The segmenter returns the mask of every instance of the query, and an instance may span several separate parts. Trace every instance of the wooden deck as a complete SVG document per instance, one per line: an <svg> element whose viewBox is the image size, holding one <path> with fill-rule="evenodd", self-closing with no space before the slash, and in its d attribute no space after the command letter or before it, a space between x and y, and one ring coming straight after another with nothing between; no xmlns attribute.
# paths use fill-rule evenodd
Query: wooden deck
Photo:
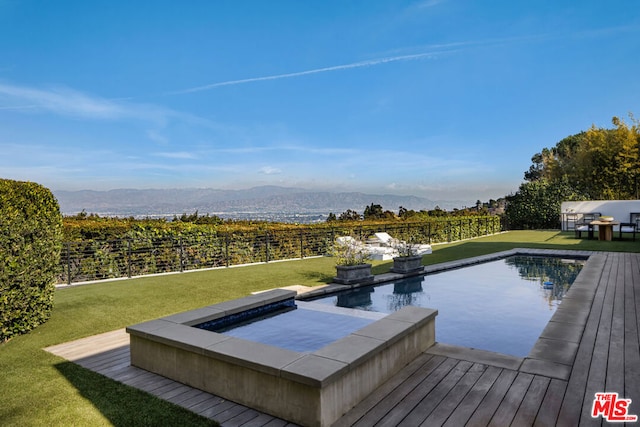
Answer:
<svg viewBox="0 0 640 427"><path fill-rule="evenodd" d="M416 359L340 419L334 426L470 426L584 426L608 424L601 418L591 418L591 409L596 392L617 392L621 398L632 399L628 414L640 415L640 254L620 253L598 253L598 261L586 281L574 285L528 358L518 358L441 344L437 344ZM117 381L136 387L215 420L224 426L285 426L287 422L131 366L129 362L128 334L120 330L50 347L46 350Z"/></svg>

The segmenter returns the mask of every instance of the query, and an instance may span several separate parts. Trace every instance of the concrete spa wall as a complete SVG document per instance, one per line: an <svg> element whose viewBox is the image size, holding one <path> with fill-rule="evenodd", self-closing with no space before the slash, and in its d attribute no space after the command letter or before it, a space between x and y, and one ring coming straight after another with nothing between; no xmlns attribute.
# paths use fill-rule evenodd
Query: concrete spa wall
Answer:
<svg viewBox="0 0 640 427"><path fill-rule="evenodd" d="M240 339L193 327L195 325L264 305L296 297L294 291L274 290L127 327L131 344L131 364L136 366L298 424L323 427L330 425L408 363L435 343L435 310L413 307L406 307L314 352L302 353Z"/></svg>

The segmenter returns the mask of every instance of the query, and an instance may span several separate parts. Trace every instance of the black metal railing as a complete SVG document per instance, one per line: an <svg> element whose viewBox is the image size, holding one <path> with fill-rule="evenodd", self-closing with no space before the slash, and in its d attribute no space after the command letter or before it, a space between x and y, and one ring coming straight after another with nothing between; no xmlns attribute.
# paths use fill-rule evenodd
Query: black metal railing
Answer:
<svg viewBox="0 0 640 427"><path fill-rule="evenodd" d="M329 228L301 227L293 229L224 233L216 232L176 237L156 236L114 240L93 240L65 242L61 256L61 272L57 282L69 284L80 282L192 270L326 255L330 253L336 236L351 235L364 240L375 232L383 231L400 240L413 240L425 243L436 243L449 242L494 234L501 231L500 218L491 216L457 218L420 222L410 222L394 224L370 224L350 226L337 226Z"/></svg>

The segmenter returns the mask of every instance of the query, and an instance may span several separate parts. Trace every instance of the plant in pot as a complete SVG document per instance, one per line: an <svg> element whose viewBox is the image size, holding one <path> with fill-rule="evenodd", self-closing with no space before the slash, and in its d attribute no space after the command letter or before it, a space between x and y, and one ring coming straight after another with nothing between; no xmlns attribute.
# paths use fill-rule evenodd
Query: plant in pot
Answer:
<svg viewBox="0 0 640 427"><path fill-rule="evenodd" d="M413 236L411 236L408 241L395 240L392 244L398 255L393 258L394 264L390 271L395 273L406 274L418 274L423 272L424 268L422 265L422 255L418 254L419 243L416 242Z"/></svg>
<svg viewBox="0 0 640 427"><path fill-rule="evenodd" d="M363 243L349 236L339 237L334 244L332 253L336 258L336 270L337 274L334 278L334 282L347 285L367 283L373 281L373 276L371 273L371 264L367 262L369 259L369 253Z"/></svg>

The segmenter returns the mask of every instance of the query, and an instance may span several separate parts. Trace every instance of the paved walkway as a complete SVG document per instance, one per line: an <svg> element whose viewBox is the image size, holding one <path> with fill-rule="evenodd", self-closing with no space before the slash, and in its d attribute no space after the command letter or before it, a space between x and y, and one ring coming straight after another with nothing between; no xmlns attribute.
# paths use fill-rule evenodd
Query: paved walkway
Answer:
<svg viewBox="0 0 640 427"><path fill-rule="evenodd" d="M519 358L438 343L412 362L339 420L335 426L447 425L452 426L545 426L606 425L602 417L592 418L591 413L595 392L617 392L619 397L633 400L627 414L640 415L640 254L620 253L590 253L591 258L556 312L528 357ZM284 421L162 377L130 366L128 337L124 329L51 347L46 350L121 382L141 389L218 421L224 426L266 426L291 425ZM576 254L556 251L526 251L531 253Z"/></svg>

